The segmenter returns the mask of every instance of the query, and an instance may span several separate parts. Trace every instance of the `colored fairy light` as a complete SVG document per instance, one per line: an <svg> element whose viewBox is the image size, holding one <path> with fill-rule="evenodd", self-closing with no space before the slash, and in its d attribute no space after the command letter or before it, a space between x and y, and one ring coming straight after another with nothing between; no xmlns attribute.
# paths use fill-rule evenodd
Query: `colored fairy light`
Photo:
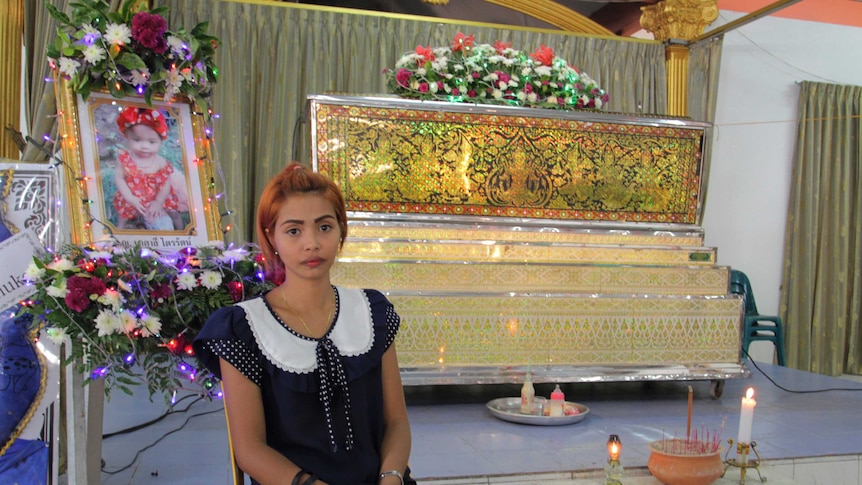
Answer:
<svg viewBox="0 0 862 485"><path fill-rule="evenodd" d="M134 363L135 359L135 355L132 353L128 354L124 357L124 362L128 365L130 365Z"/></svg>
<svg viewBox="0 0 862 485"><path fill-rule="evenodd" d="M136 90L138 93L139 94L144 94L144 91L145 89L143 85L138 85L140 86L137 86Z"/></svg>

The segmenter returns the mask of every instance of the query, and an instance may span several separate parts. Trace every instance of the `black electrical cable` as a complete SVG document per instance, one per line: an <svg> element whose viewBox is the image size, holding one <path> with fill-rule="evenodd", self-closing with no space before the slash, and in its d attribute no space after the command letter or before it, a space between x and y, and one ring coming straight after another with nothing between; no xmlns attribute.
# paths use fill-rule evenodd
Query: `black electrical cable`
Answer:
<svg viewBox="0 0 862 485"><path fill-rule="evenodd" d="M789 393L807 394L808 393L817 393L835 391L862 391L862 387L846 388L830 388L810 390L794 390L786 388L779 384L761 368L756 363L745 349L741 350L747 358L749 363L756 369L768 380L779 389Z"/></svg>
<svg viewBox="0 0 862 485"><path fill-rule="evenodd" d="M101 469L102 472L112 475L122 472L134 465L142 453L160 442L168 436L183 429L192 418L216 413L223 412L223 408L215 409L216 410L207 411L188 416L182 425L166 433L157 439L152 443L139 450L136 453L132 461L126 465L116 470L109 471L104 468Z"/></svg>
<svg viewBox="0 0 862 485"><path fill-rule="evenodd" d="M127 428L110 433L101 435L103 440L119 435L130 433L154 424L160 421L170 415L182 412L186 412L191 406L202 399L204 397L200 397L185 408L181 410L169 409L163 414L149 421ZM186 399L195 396L193 395L188 395L178 399L175 405Z"/></svg>

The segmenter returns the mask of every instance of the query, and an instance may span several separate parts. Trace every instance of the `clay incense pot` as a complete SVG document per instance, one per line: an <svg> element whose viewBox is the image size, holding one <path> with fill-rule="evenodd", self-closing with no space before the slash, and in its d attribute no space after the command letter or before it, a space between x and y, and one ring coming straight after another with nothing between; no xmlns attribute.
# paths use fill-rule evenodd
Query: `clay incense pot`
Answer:
<svg viewBox="0 0 862 485"><path fill-rule="evenodd" d="M648 445L651 452L648 462L648 469L653 476L666 485L710 485L724 474L724 466L720 456L720 448L705 442L677 439L667 439L652 442Z"/></svg>

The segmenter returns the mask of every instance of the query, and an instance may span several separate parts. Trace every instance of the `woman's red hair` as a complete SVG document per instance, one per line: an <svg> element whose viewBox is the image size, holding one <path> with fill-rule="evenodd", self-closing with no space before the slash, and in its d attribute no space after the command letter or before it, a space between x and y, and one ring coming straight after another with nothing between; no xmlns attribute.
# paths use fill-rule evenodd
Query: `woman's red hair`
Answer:
<svg viewBox="0 0 862 485"><path fill-rule="evenodd" d="M294 161L268 182L259 200L257 214L256 232L264 260L263 264L268 279L280 283L284 276L284 265L278 256L269 236L274 230L279 211L288 197L295 194L317 193L321 195L332 204L341 234L341 247L347 235L347 227L346 208L343 196L340 189L329 177L311 170Z"/></svg>

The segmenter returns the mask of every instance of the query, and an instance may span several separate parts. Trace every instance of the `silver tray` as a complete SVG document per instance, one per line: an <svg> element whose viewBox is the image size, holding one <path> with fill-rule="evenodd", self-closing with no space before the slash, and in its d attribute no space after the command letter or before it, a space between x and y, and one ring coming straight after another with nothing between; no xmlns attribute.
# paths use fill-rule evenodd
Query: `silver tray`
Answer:
<svg viewBox="0 0 862 485"><path fill-rule="evenodd" d="M574 415L564 416L545 416L520 414L520 397L511 397L509 398L501 398L495 399L487 403L486 406L493 415L498 418L506 421L523 424L546 426L550 426L574 424L583 420L589 412L589 407L577 403L566 401L566 404L570 405L578 409L579 413Z"/></svg>

